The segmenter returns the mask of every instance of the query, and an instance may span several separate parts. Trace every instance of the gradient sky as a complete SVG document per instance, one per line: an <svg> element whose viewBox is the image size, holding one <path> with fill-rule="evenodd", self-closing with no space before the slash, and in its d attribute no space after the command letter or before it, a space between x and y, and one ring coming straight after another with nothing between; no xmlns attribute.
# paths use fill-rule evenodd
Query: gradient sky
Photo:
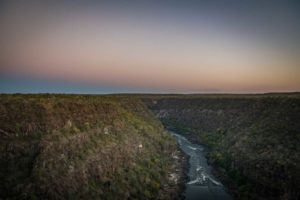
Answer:
<svg viewBox="0 0 300 200"><path fill-rule="evenodd" d="M18 1L10 0L0 2L0 92L49 92L72 93L107 93L130 92L176 92L180 93L199 92L231 92L236 93L259 92L277 92L300 91L300 1L280 0L184 0L118 1L114 0L104 1L79 0L67 1Z"/></svg>

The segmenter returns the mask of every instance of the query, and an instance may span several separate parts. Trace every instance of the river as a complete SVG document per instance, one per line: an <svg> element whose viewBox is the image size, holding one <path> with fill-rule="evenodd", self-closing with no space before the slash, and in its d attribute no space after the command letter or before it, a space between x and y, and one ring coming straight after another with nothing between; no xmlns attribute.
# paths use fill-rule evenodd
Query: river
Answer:
<svg viewBox="0 0 300 200"><path fill-rule="evenodd" d="M180 147L186 154L190 156L189 162L190 166L188 173L189 180L186 184L186 188L183 194L186 200L232 200L233 198L227 193L225 188L211 173L211 167L207 164L207 160L205 157L204 147L203 146L191 143L188 139L181 135L171 132L171 133L176 139Z"/></svg>

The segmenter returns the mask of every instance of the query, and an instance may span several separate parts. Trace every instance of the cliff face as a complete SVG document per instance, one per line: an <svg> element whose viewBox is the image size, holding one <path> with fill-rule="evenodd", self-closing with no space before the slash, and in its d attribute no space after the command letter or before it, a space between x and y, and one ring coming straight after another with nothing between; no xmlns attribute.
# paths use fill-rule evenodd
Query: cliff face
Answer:
<svg viewBox="0 0 300 200"><path fill-rule="evenodd" d="M0 198L17 199L39 198L46 199L63 199L67 198L78 199L154 199L174 199L178 193L178 180L171 180L168 175L175 171L174 161L171 155L178 154L176 142L164 130L161 124L145 106L142 102L135 98L100 96L56 95L0 95L0 102L0 194Z"/></svg>
<svg viewBox="0 0 300 200"><path fill-rule="evenodd" d="M209 95L195 96L191 95L175 96L147 96L144 99L148 106L161 120L165 126L187 136L196 142L204 144L210 148L210 152L208 156L211 163L217 169L215 173L235 192L237 199L299 199L300 183L300 102L299 95Z"/></svg>

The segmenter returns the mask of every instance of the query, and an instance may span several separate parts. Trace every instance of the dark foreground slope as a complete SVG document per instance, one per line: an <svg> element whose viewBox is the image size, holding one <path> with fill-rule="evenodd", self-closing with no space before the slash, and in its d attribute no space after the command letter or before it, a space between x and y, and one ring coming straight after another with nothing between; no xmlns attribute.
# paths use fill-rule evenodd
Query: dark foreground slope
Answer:
<svg viewBox="0 0 300 200"><path fill-rule="evenodd" d="M210 148L209 159L211 163L215 166L215 172L236 194L237 199L300 199L300 98L299 94L271 94L269 95L185 95L145 96L144 100L157 116L161 119L165 126L176 131L186 135L195 141L206 145Z"/></svg>
<svg viewBox="0 0 300 200"><path fill-rule="evenodd" d="M174 165L174 161L171 155L178 154L176 143L164 130L162 125L148 110L142 102L134 98L99 96L56 95L0 95L0 199L105 199L176 199L179 190L178 185L178 180L170 179L169 174L174 172L179 166Z"/></svg>

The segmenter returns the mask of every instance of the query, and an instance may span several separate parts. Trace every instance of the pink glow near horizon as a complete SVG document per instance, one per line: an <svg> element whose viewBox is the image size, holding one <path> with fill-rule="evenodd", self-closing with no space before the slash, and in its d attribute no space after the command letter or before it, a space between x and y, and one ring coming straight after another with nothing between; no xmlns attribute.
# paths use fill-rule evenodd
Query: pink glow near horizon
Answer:
<svg viewBox="0 0 300 200"><path fill-rule="evenodd" d="M39 21L25 24L26 29L20 29L19 24L22 16L9 15L1 22L1 27L8 29L6 35L2 36L5 45L2 49L1 68L1 73L26 74L43 78L85 82L97 85L103 84L117 86L153 88L168 91L200 91L214 89L221 91L239 92L248 91L291 91L300 90L300 59L291 53L257 39L242 34L236 30L226 29L220 24L200 21L197 28L187 29L185 25L174 26L165 22L158 22L152 19L135 19L125 13L114 15L106 12L94 13L87 13L75 11L65 16L58 16L48 19L46 26ZM12 32L16 35L8 34Z"/></svg>

